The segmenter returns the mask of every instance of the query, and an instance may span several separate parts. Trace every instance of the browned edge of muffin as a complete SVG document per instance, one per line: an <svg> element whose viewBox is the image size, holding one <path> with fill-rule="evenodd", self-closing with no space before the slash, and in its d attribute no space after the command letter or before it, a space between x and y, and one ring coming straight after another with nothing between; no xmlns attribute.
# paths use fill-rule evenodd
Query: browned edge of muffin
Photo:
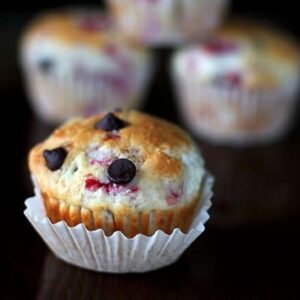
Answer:
<svg viewBox="0 0 300 300"><path fill-rule="evenodd" d="M44 192L42 192L43 201L45 206L46 214L52 223L56 223L60 221L65 221L69 227L73 227L81 223L89 230L103 229L106 235L110 235L117 231L121 231L126 237L131 238L138 234L143 234L147 236L153 235L156 230L161 230L170 235L175 228L179 228L182 232L186 233L192 223L195 212L201 200L201 192L190 202L185 205L180 206L163 210L154 209L147 212L140 212L132 213L128 215L121 211L112 212L112 211L105 209L95 212L83 207L73 205L49 196Z"/></svg>

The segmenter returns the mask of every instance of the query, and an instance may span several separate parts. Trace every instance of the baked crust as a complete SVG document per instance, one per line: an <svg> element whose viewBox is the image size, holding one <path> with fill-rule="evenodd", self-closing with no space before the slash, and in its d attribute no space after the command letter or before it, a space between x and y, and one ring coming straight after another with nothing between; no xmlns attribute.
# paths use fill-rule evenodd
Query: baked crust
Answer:
<svg viewBox="0 0 300 300"><path fill-rule="evenodd" d="M199 203L201 195L197 195L191 202L185 205L181 205L175 208L171 208L164 210L156 210L154 209L148 212L140 212L128 211L128 209L120 209L113 211L104 208L96 212L94 212L86 208L67 204L66 202L50 197L45 193L42 194L47 216L53 224L64 220L71 228L82 223L89 230L103 229L106 235L111 235L116 231L120 231L129 238L133 237L138 234L143 234L147 236L150 236L154 234L156 230L161 230L170 235L175 228L179 228L183 233L187 232L192 222L195 211Z"/></svg>
<svg viewBox="0 0 300 300"><path fill-rule="evenodd" d="M39 15L36 19L31 22L24 34L22 40L22 45L30 44L33 40L46 38L47 39L51 39L60 43L71 46L83 44L98 50L101 46L109 44L112 41L116 42L118 40L123 43L129 44L137 49L144 49L142 46L133 41L127 41L118 33L109 17L103 13L96 10L86 9L80 9L76 10L59 10ZM86 16L92 15L104 20L103 21L103 30L87 30L79 26L81 16L82 17Z"/></svg>
<svg viewBox="0 0 300 300"><path fill-rule="evenodd" d="M300 49L298 43L287 34L267 24L257 22L248 20L236 19L230 22L218 31L216 35L222 38L232 39L241 43L246 43L248 50L252 54L249 58L249 75L246 86L246 89L255 91L258 90L265 90L280 87L284 81L290 82L293 86L295 79L299 78L300 68Z"/></svg>
<svg viewBox="0 0 300 300"><path fill-rule="evenodd" d="M177 126L162 120L134 110L114 113L117 117L125 121L127 126L119 130L116 138L107 138L112 134L99 129L95 129L95 123L103 117L105 113L86 119L75 119L58 128L48 139L34 147L29 154L29 167L43 196L48 216L53 222L64 220L71 226L83 222L89 229L102 228L109 233L115 230L120 230L127 235L138 232L150 234L159 228L167 232L178 226L183 232L187 229L191 221L194 209L200 198L200 189L205 173L202 159L196 147L189 136ZM88 158L88 149L100 146L100 152L108 149L121 157L128 157L136 163L138 169L134 183L139 193L133 195L129 193L122 194L119 199L115 193L107 194L101 191L94 193L86 190L85 179L88 174L98 178L103 178L98 173L100 169L105 173L107 166L95 165ZM44 150L51 150L62 146L68 154L60 170L52 171L47 168L43 154ZM158 221L156 225L147 226L154 211ZM114 219L113 224L102 226L104 216L108 219ZM132 225L133 219L144 225ZM125 226L130 221L130 230ZM137 232L132 228L137 226ZM171 193L172 199L168 202Z"/></svg>
<svg viewBox="0 0 300 300"><path fill-rule="evenodd" d="M195 46L187 47L177 52L174 56L174 72L184 80L189 80L197 84L206 86L208 85L220 87L221 90L225 88L229 89L232 87L253 93L269 91L274 89L287 90L294 90L298 85L300 74L300 51L299 44L288 35L278 30L264 24L257 22L239 19L236 19L229 22L219 29L206 41ZM222 46L218 49L219 45L229 45L229 50L222 51ZM209 46L210 43L218 45L214 48Z"/></svg>
<svg viewBox="0 0 300 300"><path fill-rule="evenodd" d="M257 46L256 50L262 53L272 57L277 60L293 65L296 63L299 63L299 57L300 51L298 43L291 37L287 33L283 32L275 27L271 27L271 25L256 21L246 20L237 18L232 20L216 31L216 35L222 37L233 38L242 41L254 42Z"/></svg>

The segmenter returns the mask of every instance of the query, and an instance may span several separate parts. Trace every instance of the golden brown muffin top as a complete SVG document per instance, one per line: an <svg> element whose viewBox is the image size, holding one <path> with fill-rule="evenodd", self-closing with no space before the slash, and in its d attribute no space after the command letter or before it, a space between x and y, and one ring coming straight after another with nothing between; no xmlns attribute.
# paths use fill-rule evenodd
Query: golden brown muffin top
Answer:
<svg viewBox="0 0 300 300"><path fill-rule="evenodd" d="M277 28L272 27L271 24L256 21L246 20L237 18L232 20L219 29L216 33L217 36L233 39L248 43L257 51L257 56L261 52L280 60L284 61L287 63L293 64L299 61L300 48L298 43L290 36L287 33L283 32Z"/></svg>
<svg viewBox="0 0 300 300"><path fill-rule="evenodd" d="M44 39L56 41L71 46L75 44L78 45L83 44L91 47L98 48L112 40L118 39L129 44L129 41L125 41L122 37L116 30L112 22L108 16L96 10L86 9L70 9L68 10L60 10L47 13L38 16L35 20L31 22L24 34L22 41L26 44L36 39ZM135 46L139 48L136 44L130 42L131 46Z"/></svg>
<svg viewBox="0 0 300 300"><path fill-rule="evenodd" d="M168 122L137 111L132 110L109 114L103 113L87 119L78 119L72 120L59 128L46 140L32 149L29 156L29 167L41 190L49 196L63 201L95 210L109 206L110 210L115 205L133 206L137 209L148 210L155 208L164 208L193 200L199 191L204 171L202 159L196 147L188 135L178 127ZM126 159L133 163L136 169L135 175L127 182L117 183L110 178L109 168L112 163L120 159ZM59 153L61 161L53 167L50 156L50 169L45 156L55 149L63 149L63 155ZM115 122L123 123L119 130L102 130L103 126L110 126Z"/></svg>
<svg viewBox="0 0 300 300"><path fill-rule="evenodd" d="M240 20L236 19L226 24L215 32L212 36L198 44L179 51L175 57L175 69L182 76L186 76L187 71L189 73L188 78L196 81L202 84L220 87L239 88L246 90L252 91L276 89L285 90L293 90L298 83L300 71L300 52L299 45L289 36L277 30L262 24L245 20Z"/></svg>

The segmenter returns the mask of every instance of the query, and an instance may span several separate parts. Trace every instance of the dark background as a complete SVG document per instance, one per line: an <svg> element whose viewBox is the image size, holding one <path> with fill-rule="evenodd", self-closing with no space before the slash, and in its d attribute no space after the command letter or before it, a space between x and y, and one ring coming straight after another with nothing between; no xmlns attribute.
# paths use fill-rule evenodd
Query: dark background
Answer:
<svg viewBox="0 0 300 300"><path fill-rule="evenodd" d="M201 236L176 264L163 270L143 275L106 275L89 272L66 265L53 257L23 215L25 198L32 194L26 163L27 153L30 147L49 133L51 129L37 122L31 112L23 92L17 57L18 39L26 23L37 13L46 9L81 2L67 1L38 1L29 0L18 3L12 2L1 3L0 22L0 55L1 143L2 172L1 223L1 271L4 277L0 285L0 299L138 299L142 298L173 299L274 299L296 299L300 297L298 280L299 264L299 202L300 189L299 176L300 134L299 122L288 137L280 143L257 148L237 149L211 146L199 141L209 169L217 178L215 189L214 206L212 210L212 218L205 233ZM232 5L232 14L241 14L269 20L300 38L299 18L295 7L291 1L236 1ZM160 58L161 64L148 97L146 111L180 123L175 107L171 86L167 74L169 50L156 51ZM235 202L244 202L250 213L237 223L232 222L230 212L222 208L227 203ZM259 213L261 203L268 208L268 202L272 208L274 202L286 204L273 213ZM218 208L225 215L221 222L215 217ZM99 5L101 0L83 2Z"/></svg>

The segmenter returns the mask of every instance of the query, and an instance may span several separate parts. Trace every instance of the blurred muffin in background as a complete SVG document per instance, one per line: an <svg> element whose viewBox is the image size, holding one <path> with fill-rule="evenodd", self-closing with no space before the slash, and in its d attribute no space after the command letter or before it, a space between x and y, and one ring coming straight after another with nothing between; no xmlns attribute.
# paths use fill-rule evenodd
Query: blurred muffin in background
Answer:
<svg viewBox="0 0 300 300"><path fill-rule="evenodd" d="M270 141L279 138L288 131L292 122L295 110L299 81L299 47L292 39L285 34L262 25L248 21L236 20L222 28L209 39L197 45L180 50L175 55L173 61L173 69L180 108L184 118L194 133L214 143L229 144L247 144Z"/></svg>
<svg viewBox="0 0 300 300"><path fill-rule="evenodd" d="M134 0L107 0L112 13L119 28L124 34L132 39L152 45L170 45L201 37L209 32L219 24L227 4L227 0Z"/></svg>
<svg viewBox="0 0 300 300"><path fill-rule="evenodd" d="M86 9L71 9L49 13L40 16L26 29L21 42L21 62L24 72L29 95L34 109L40 118L50 123L59 123L71 117L78 116L87 116L103 110L113 110L117 108L129 108L141 106L145 90L151 73L152 63L150 54L143 48L132 42L126 41L115 29L108 17L96 10Z"/></svg>

